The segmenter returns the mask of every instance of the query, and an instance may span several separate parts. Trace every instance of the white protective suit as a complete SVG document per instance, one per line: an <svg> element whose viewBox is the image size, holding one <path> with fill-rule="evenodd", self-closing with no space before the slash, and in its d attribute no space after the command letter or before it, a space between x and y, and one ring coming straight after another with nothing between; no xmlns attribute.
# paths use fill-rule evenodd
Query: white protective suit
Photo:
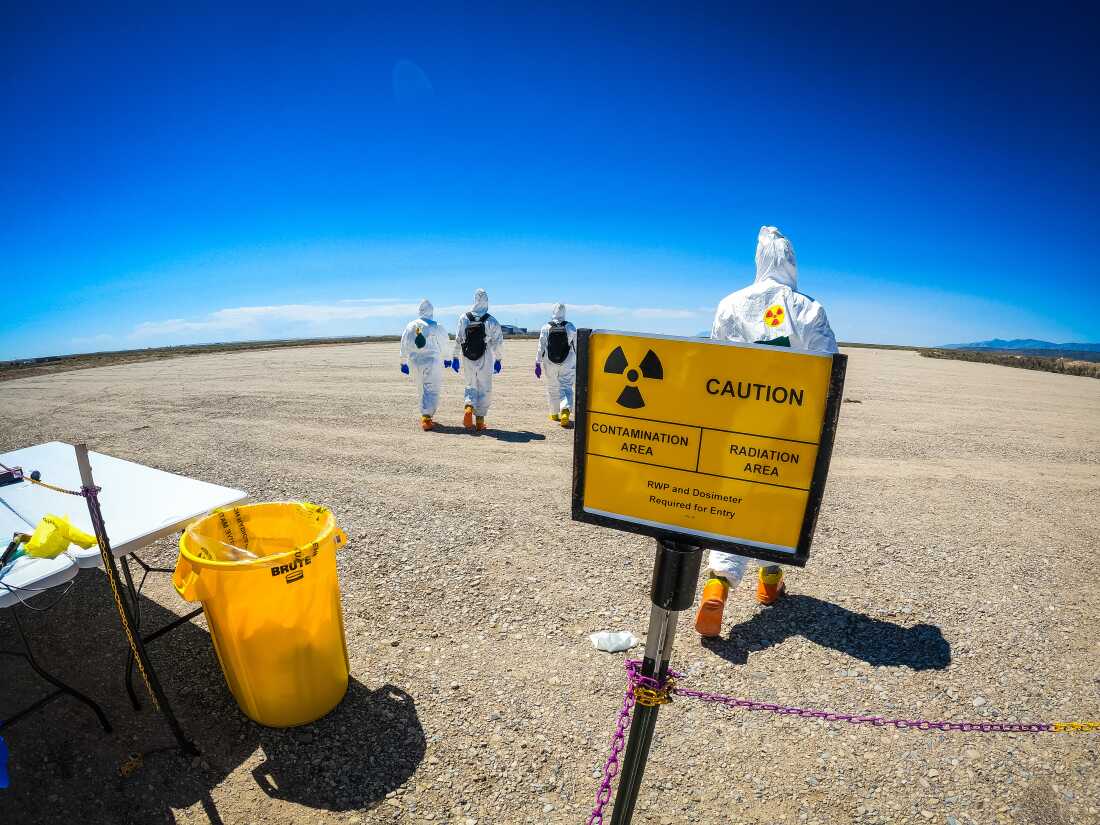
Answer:
<svg viewBox="0 0 1100 825"><path fill-rule="evenodd" d="M543 372L542 379L545 383L550 415L559 415L564 410L574 411L574 384L576 376L576 329L573 324L565 321L565 304L559 303L554 306L551 322L564 323L569 346L568 354L562 364L556 364L549 358L547 350L551 323L544 324L540 332L536 363L541 366Z"/></svg>
<svg viewBox="0 0 1100 825"><path fill-rule="evenodd" d="M475 316L484 316L486 349L481 358L473 361L465 358L462 352L462 345L466 339L466 331L470 321L468 315L464 314L459 318L454 349L454 358L461 358L461 367L466 379L466 389L464 395L464 405L472 406L476 416L483 417L488 413L492 396L492 381L495 361L502 360L503 352L503 332L498 320L488 314L488 297L485 289L477 289L474 295L474 301L470 312Z"/></svg>
<svg viewBox="0 0 1100 825"><path fill-rule="evenodd" d="M794 251L789 241L776 227L764 226L759 231L756 253L756 276L754 284L729 295L721 301L717 309L711 332L711 339L753 343L769 343L794 349L836 354L838 347L824 309L816 300L797 292L797 267ZM708 565L714 573L736 584L744 574L748 559L734 554L710 551Z"/></svg>
<svg viewBox="0 0 1100 825"><path fill-rule="evenodd" d="M434 308L429 300L425 299L420 302L418 309L419 317L408 323L402 335L400 345L400 356L402 365L407 363L416 382L420 403L421 415L434 416L438 407L443 378L444 361L448 358L450 347L449 336L442 325L433 320ZM423 344L418 343L418 338Z"/></svg>

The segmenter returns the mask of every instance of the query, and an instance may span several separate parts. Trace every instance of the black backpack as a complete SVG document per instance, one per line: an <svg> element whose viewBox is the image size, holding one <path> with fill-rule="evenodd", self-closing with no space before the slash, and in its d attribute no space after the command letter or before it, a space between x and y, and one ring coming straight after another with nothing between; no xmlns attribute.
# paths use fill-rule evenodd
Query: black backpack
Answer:
<svg viewBox="0 0 1100 825"><path fill-rule="evenodd" d="M547 355L550 361L556 364L562 364L569 355L570 348L566 326L564 321L552 321L548 323L550 327L547 342Z"/></svg>
<svg viewBox="0 0 1100 825"><path fill-rule="evenodd" d="M469 322L466 331L466 335L461 347L464 357L468 360L475 361L480 359L485 354L486 348L486 338L485 321L488 315L478 317L468 312L466 316Z"/></svg>

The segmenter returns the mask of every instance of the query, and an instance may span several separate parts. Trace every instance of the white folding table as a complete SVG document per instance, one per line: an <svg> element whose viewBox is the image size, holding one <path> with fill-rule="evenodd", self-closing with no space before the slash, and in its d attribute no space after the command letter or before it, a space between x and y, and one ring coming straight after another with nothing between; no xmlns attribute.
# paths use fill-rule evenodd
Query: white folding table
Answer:
<svg viewBox="0 0 1100 825"><path fill-rule="evenodd" d="M136 624L140 624L138 595L149 572L172 572L165 568L152 568L134 554L155 540L182 530L190 522L209 511L245 499L245 492L181 476L99 453L89 452L89 461L99 493L98 498L114 557L121 561ZM0 651L6 655L24 658L38 674L55 686L55 692L0 723L0 730L64 693L86 702L95 711L105 729L111 730L104 715L93 701L41 669L34 659L15 607L73 579L82 568L103 567L99 547L84 550L73 544L68 551L51 560L23 556L0 568L0 608L10 608L25 651ZM31 533L41 518L48 514L67 516L75 526L90 534L94 532L85 498L65 494L28 481L0 487L0 548L5 547L15 533ZM43 483L77 492L82 487L74 446L58 442L52 442L1 454L0 464L22 468L26 477L38 470ZM155 631L141 636L142 643L151 641L201 613L200 608ZM139 705L132 683L133 652L127 664L127 689L135 709ZM129 565L130 557L145 570L140 583L135 586Z"/></svg>

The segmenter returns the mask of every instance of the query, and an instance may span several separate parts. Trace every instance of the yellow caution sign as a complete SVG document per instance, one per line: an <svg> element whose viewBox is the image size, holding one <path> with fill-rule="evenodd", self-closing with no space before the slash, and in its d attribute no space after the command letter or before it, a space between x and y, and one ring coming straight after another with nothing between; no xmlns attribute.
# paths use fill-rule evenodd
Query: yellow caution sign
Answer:
<svg viewBox="0 0 1100 825"><path fill-rule="evenodd" d="M601 331L578 331L578 391L574 465L573 519L800 566L806 563L829 464L843 386L846 356L796 352L781 347Z"/></svg>

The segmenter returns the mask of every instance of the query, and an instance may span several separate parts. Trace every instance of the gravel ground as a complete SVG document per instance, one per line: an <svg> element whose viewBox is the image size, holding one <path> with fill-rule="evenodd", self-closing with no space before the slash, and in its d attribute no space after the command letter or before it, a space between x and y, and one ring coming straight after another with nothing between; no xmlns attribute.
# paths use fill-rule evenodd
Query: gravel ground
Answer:
<svg viewBox="0 0 1100 825"><path fill-rule="evenodd" d="M64 698L8 730L14 787L0 794L0 823L20 823L578 823L585 820L623 690L622 656L594 652L586 636L597 629L647 629L651 541L569 521L571 435L546 421L542 387L530 374L534 343L510 341L487 434L460 432L461 381L447 378L440 433L418 430L411 382L397 371L396 344L349 345L198 356L13 380L0 391L0 451L57 439L250 491L256 500L307 498L331 506L352 540L339 559L353 685L342 705L319 722L285 732L258 727L238 711L223 683L201 620L154 644L153 659L203 757L183 760L153 711L131 712L120 686L125 647L101 573L87 571L52 612L21 611L47 666L103 701L117 730L105 737L84 708ZM850 355L846 403L810 566L788 576L789 599L774 608L757 607L746 585L731 597L725 639L703 647L684 618L673 659L694 687L764 700L841 711L954 720L1100 719L1100 564L1100 383L1083 378L921 358L912 352L856 349ZM662 711L635 823L1083 823L1100 821L1100 735L991 735L870 729L720 710L682 699ZM42 683L4 658L0 715L41 695ZM143 613L150 627L186 607L159 575L146 586ZM0 648L15 643L9 610L0 614ZM148 556L172 564L174 542L163 541ZM118 768L134 753L142 765L124 777Z"/></svg>

